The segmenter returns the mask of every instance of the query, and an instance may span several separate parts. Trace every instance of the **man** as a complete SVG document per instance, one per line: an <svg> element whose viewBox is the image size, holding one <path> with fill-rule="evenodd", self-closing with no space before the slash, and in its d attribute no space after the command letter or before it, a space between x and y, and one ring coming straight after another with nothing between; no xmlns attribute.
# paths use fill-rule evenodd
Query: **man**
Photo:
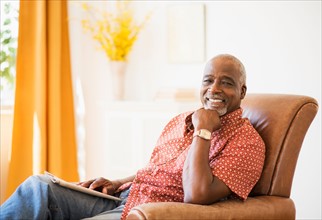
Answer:
<svg viewBox="0 0 322 220"><path fill-rule="evenodd" d="M27 179L7 201L1 208L1 219L22 217L36 219L46 219L50 217L54 219L79 219L95 216L95 219L125 219L131 208L140 204L152 202L167 202L171 201L200 204L209 204L232 197L236 197L245 200L249 193L260 177L264 162L265 148L263 141L247 119L242 118L241 100L246 96L246 76L243 64L236 57L229 55L219 55L209 60L205 67L200 93L200 97L203 107L195 111L181 114L172 119L165 127L155 147L148 165L131 177L112 181L102 178L86 181L78 184L84 187L98 190L111 195L121 191L122 203L91 196L63 188L53 184L43 176L34 176Z"/></svg>

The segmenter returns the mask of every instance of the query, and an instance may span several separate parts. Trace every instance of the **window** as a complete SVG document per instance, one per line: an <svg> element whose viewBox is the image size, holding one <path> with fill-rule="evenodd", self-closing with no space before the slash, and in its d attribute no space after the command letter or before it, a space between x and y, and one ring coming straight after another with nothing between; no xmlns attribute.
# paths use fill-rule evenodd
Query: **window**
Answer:
<svg viewBox="0 0 322 220"><path fill-rule="evenodd" d="M1 1L1 37L0 70L1 70L0 75L0 84L1 98L0 96L1 105L13 105L14 97L14 86L16 67L16 53L17 49L18 27L19 1Z"/></svg>

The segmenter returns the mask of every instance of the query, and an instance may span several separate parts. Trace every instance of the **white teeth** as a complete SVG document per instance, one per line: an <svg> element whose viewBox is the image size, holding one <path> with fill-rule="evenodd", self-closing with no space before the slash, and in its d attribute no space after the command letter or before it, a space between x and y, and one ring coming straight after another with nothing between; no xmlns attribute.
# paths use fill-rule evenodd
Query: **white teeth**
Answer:
<svg viewBox="0 0 322 220"><path fill-rule="evenodd" d="M218 99L213 99L209 98L208 100L211 102L216 102L214 103L223 102L225 101Z"/></svg>

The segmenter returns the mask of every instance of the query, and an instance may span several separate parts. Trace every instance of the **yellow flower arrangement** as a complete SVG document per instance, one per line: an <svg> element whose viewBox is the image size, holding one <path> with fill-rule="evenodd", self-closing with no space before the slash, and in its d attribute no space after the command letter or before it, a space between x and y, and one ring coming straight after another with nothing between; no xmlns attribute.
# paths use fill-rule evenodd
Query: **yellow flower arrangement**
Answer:
<svg viewBox="0 0 322 220"><path fill-rule="evenodd" d="M90 32L94 40L98 41L102 50L106 53L107 57L112 61L127 61L127 58L140 31L143 27L145 23L149 18L150 15L147 15L143 21L139 23L135 20L134 15L134 11L131 9L129 1L116 1L116 13L111 13L104 11L99 10L95 8L84 2L82 4L82 8L86 13L86 18L81 20L82 26L85 31Z"/></svg>

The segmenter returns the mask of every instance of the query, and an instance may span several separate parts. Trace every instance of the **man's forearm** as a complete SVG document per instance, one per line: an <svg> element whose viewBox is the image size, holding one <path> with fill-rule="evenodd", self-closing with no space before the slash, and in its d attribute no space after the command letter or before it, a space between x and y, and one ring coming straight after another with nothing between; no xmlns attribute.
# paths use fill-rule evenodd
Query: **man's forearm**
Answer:
<svg viewBox="0 0 322 220"><path fill-rule="evenodd" d="M131 175L133 176L125 177L127 178L118 179L114 181L113 181L115 185L114 187L117 189L118 188L122 185L128 182L131 182L135 179L136 175Z"/></svg>
<svg viewBox="0 0 322 220"><path fill-rule="evenodd" d="M206 195L209 194L209 188L211 187L213 179L213 175L211 169L209 165L209 154L210 142L209 140L205 140L199 137L194 137L193 141L189 150L187 158L184 165L183 174L184 202L203 204L208 202Z"/></svg>

